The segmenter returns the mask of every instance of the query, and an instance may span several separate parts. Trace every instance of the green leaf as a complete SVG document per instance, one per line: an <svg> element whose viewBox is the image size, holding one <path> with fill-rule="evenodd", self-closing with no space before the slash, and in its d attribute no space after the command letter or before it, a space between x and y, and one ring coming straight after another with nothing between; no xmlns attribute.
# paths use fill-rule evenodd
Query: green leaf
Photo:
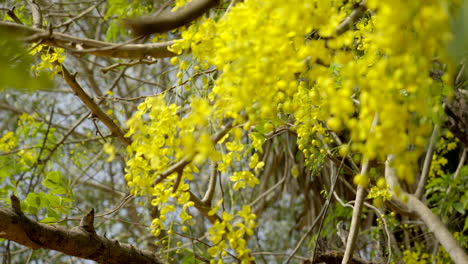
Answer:
<svg viewBox="0 0 468 264"><path fill-rule="evenodd" d="M26 198L25 201L26 204L30 207L39 208L41 203L41 199L40 198L37 194L33 193L29 193Z"/></svg>
<svg viewBox="0 0 468 264"><path fill-rule="evenodd" d="M61 196L61 199L62 203L72 203L73 201L71 198L63 196Z"/></svg>
<svg viewBox="0 0 468 264"><path fill-rule="evenodd" d="M39 195L41 199L41 207L48 207L50 203L49 204L48 194L41 192L40 191Z"/></svg>
<svg viewBox="0 0 468 264"><path fill-rule="evenodd" d="M460 202L466 210L467 208L468 210L468 192L466 192L460 200Z"/></svg>
<svg viewBox="0 0 468 264"><path fill-rule="evenodd" d="M47 211L47 215L50 217L59 218L60 215L54 210L50 208L48 208Z"/></svg>
<svg viewBox="0 0 468 264"><path fill-rule="evenodd" d="M63 188L63 184L62 179L60 173L56 171L51 171L53 172L48 173L45 180L42 183L42 185L50 189L52 189Z"/></svg>
<svg viewBox="0 0 468 264"><path fill-rule="evenodd" d="M59 221L59 219L55 217L46 217L46 218L41 220L40 222L45 223L53 223Z"/></svg>
<svg viewBox="0 0 468 264"><path fill-rule="evenodd" d="M49 194L48 196L47 194L47 198L51 207L57 207L61 205L60 200L61 202L61 200L59 196Z"/></svg>
<svg viewBox="0 0 468 264"><path fill-rule="evenodd" d="M463 228L463 232L467 230L468 228L468 217L466 217L464 227Z"/></svg>
<svg viewBox="0 0 468 264"><path fill-rule="evenodd" d="M119 26L116 21L112 21L106 33L106 39L109 41L115 42L117 38L119 31L121 31L119 27Z"/></svg>
<svg viewBox="0 0 468 264"><path fill-rule="evenodd" d="M49 193L52 194L66 194L67 192L67 191L64 187L60 186L58 187L57 187L53 189L51 189Z"/></svg>
<svg viewBox="0 0 468 264"><path fill-rule="evenodd" d="M462 203L458 202L453 205L453 206L455 210L461 214L465 214L465 209Z"/></svg>
<svg viewBox="0 0 468 264"><path fill-rule="evenodd" d="M51 171L53 172L48 173L46 177L48 179L52 181L58 183L56 184L60 184L62 183L62 179L60 173L56 171Z"/></svg>

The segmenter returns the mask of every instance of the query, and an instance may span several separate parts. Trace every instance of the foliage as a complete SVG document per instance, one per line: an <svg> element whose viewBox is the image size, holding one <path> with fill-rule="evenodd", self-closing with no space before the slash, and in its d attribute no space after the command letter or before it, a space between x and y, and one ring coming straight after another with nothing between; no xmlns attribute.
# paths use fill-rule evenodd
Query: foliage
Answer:
<svg viewBox="0 0 468 264"><path fill-rule="evenodd" d="M0 61L3 61L0 65L0 91L6 88L14 88L28 90L33 89L37 89L41 87L50 85L50 80L43 77L36 77L31 74L29 70L31 64L34 59L27 54L26 48L15 40L8 34L4 32L0 32L0 48L2 51L0 54Z"/></svg>
<svg viewBox="0 0 468 264"><path fill-rule="evenodd" d="M336 196L320 228L299 249L299 255L314 255L313 249L321 246L323 251L339 249L336 223L349 220L356 184L365 187L373 204L363 217L367 227L359 236L380 241L374 245L364 244L356 250L362 257L372 261L378 257L393 261L400 257L407 263L445 262L449 259L445 251L416 237L426 228L402 224L404 220L388 207L392 191L383 176L384 163L390 155L399 178L410 191L419 178L420 165L426 151L431 130L444 122L443 102L450 97L457 68L447 47L463 38L459 24L449 23L461 2L453 0L429 1L355 1L245 0L231 6L229 1L221 1L222 8L213 10L190 25L156 37L152 41L176 39L170 50L179 56L160 60L156 66L116 64L114 59L65 55L65 50L37 43L27 53L5 44L11 51L4 59L16 58L19 63L6 66L9 76L0 86L38 88L33 78L18 78L26 69L65 85L60 79L63 65L68 64L76 71L85 90L132 142L127 145L117 142L98 121L99 117L74 103L77 97L64 95L55 106L69 130L62 131L52 123L54 107L48 118L23 114L16 125L8 121L9 130L0 137L0 198L6 203L8 194L15 193L22 197L23 210L48 223L72 224L64 220L69 213L81 214L76 205L106 210L115 205L116 216L99 215L101 231L109 232L120 240L156 251L170 259L185 262L203 259L212 263L249 262L259 259L266 263L282 260L273 256L257 257L270 249L289 255L323 208L328 195ZM468 165L464 165L456 178L444 165L455 162L447 158L448 153L462 148L452 134L444 133L436 147L425 195L428 203L466 248L468 221ZM125 42L129 35L119 21L124 17L139 17L161 7L151 2L111 0L89 16L78 19L76 30L82 23L103 39ZM22 102L36 101L36 109L48 109L42 99L49 97L37 91L38 98L21 98ZM116 197L126 192L135 197L130 206L124 207L128 200L116 204ZM400 256L395 248L411 233L416 241L404 245ZM92 70L111 65L108 76ZM358 168L367 162L371 168L367 173L360 173ZM339 178L335 192L329 191L336 174ZM182 8L187 1L176 1L171 10ZM102 191L96 198L92 188ZM95 25L96 15L103 24Z"/></svg>
<svg viewBox="0 0 468 264"><path fill-rule="evenodd" d="M441 137L436 152L433 157L433 163L431 169L431 173L432 177L426 187L426 195L428 198L428 202L445 223L450 223L450 226L456 226L455 230L459 230L463 232L468 230L468 217L465 216L468 209L468 194L466 191L468 187L466 183L468 179L468 166L462 166L458 172L449 172L448 168L444 169L444 165L448 164L447 154L455 149L459 143L449 131L445 137Z"/></svg>

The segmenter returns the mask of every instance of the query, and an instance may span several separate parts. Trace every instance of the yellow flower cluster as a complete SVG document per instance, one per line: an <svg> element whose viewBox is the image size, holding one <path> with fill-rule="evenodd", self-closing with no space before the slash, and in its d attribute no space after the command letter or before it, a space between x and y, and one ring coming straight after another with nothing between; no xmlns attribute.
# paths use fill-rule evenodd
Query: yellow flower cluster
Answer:
<svg viewBox="0 0 468 264"><path fill-rule="evenodd" d="M431 177L442 176L444 173L443 167L449 162L444 156L450 151L456 148L459 141L453 135L449 130L439 140L435 152L432 157L432 161L429 176Z"/></svg>
<svg viewBox="0 0 468 264"><path fill-rule="evenodd" d="M209 238L215 245L208 249L208 253L217 260L213 259L210 263L216 263L221 264L225 262L221 259L227 255L227 243L229 243L230 247L236 251L237 257L241 260L240 263L245 264L251 263L254 260L250 253L250 251L246 246L247 243L244 236L246 235L251 236L253 235L253 230L256 226L255 220L256 216L251 212L251 208L245 204L237 214L240 219L234 223L230 223L234 220L234 215L224 212L222 215L222 221L216 221L213 226L208 230Z"/></svg>
<svg viewBox="0 0 468 264"><path fill-rule="evenodd" d="M290 0L248 0L237 3L228 13L216 18L204 18L181 33L183 39L176 42L170 49L178 55L190 49L191 63L174 58L170 63L179 64L178 76L180 84L185 73L191 73L214 68L218 71L212 84L206 84L203 93L192 93L189 110L182 115L175 104L167 104L164 95L147 99L127 124L134 143L128 149L132 156L128 163L126 179L135 194L146 194L154 196L153 205L161 207L162 217L153 221L155 235L163 226L165 213L176 210L169 202L173 200L185 208L189 206L186 180L191 180L201 164L209 160L218 162L218 171L229 174L235 190L254 186L260 182L255 175L264 165L259 159L265 140L265 134L274 130L276 126L286 125L296 130L298 137L298 146L310 164L331 153L329 148L335 146L330 137L330 131L340 133L347 142L338 149L341 156L351 152L360 154L363 160L386 160L388 155L395 155L394 166L400 179L413 182L417 161L424 149L432 118L441 108L439 90L449 81L446 73L440 80L433 80L429 72L439 65L446 63L445 47L451 36L448 21L451 0L378 1L374 0L365 1L365 10L357 22L346 25L339 24L364 4L362 1ZM211 255L220 257L227 252L228 244L242 256L246 245L238 242L247 231L238 236L230 223L234 215L224 211L222 222L217 222L209 234L215 245L210 251ZM188 156L192 162L182 170L182 184L173 192L177 172L153 186L156 177L176 161ZM226 119L233 119L233 129L217 143L212 141L212 127L218 128ZM384 181L371 195L382 200L389 198ZM358 175L354 182L364 185L370 183L367 175ZM342 26L348 28L344 33L335 31ZM177 8L188 1L177 1ZM183 218L190 219L187 213Z"/></svg>
<svg viewBox="0 0 468 264"><path fill-rule="evenodd" d="M41 45L33 44L35 47L30 51L30 55L34 56L38 53L40 53L41 62L38 64L31 67L32 71L39 75L42 73L47 73L51 77L58 73L62 70L60 65L54 65L56 62L60 64L64 62L66 57L64 53L64 49L60 48L52 48L46 45L40 44Z"/></svg>
<svg viewBox="0 0 468 264"><path fill-rule="evenodd" d="M389 186L386 183L384 178L379 178L377 181L376 186L371 188L369 193L367 197L373 199L373 204L377 207L382 207L384 202L391 199L392 196L389 190Z"/></svg>
<svg viewBox="0 0 468 264"><path fill-rule="evenodd" d="M12 150L17 144L17 139L14 134L14 133L10 131L6 133L0 138L0 151L5 152Z"/></svg>
<svg viewBox="0 0 468 264"><path fill-rule="evenodd" d="M182 210L178 216L182 219L182 223L193 218L187 213L186 208L193 206L193 202L190 202L189 186L185 181L193 180L193 173L198 173L198 168L192 164L185 166L182 171L173 173L164 180L155 185L156 178L171 166L172 162L187 157L193 158L194 162L203 162L206 158L216 159L219 155L215 149L213 143L207 133L202 129L195 131L195 124L201 121L198 117L203 108L203 103L199 103L195 100L192 106L193 111L185 118L180 118L177 112L179 108L174 104L166 105L165 94L155 97L148 97L143 103L139 105L138 110L132 118L127 122L128 130L126 136L132 136L132 144L128 147L127 151L132 154L127 163L125 178L134 195L148 195L154 197L151 204L160 208L160 217L152 222L153 234L159 235L164 226L167 213L175 211L175 207L170 203L174 202L182 206ZM175 183L177 177L182 177L176 189Z"/></svg>

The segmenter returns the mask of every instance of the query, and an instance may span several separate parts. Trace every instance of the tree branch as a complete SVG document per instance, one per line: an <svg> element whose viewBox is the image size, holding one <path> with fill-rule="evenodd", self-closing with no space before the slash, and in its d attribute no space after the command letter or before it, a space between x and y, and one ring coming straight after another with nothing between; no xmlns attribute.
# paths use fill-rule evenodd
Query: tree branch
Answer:
<svg viewBox="0 0 468 264"><path fill-rule="evenodd" d="M75 76L71 75L64 65L62 65L62 75L64 79L76 94L82 101L91 111L94 115L108 127L112 134L119 138L119 140L127 146L131 144L131 140L124 136L124 133L114 122L98 105L94 100L90 97L86 93L81 87L76 80Z"/></svg>
<svg viewBox="0 0 468 264"><path fill-rule="evenodd" d="M447 252L453 261L457 264L461 264L468 263L468 256L464 250L460 247L455 239L448 229L434 213L422 202L415 196L407 193L402 190L399 184L395 169L391 167L391 163L394 157L393 156L389 156L386 162L385 173L385 178L392 191L392 196L406 205L407 208L418 216L435 236ZM398 196L393 193L394 189L399 189L401 194ZM405 204L401 199L401 197L406 197L408 198Z"/></svg>
<svg viewBox="0 0 468 264"><path fill-rule="evenodd" d="M211 206L212 200L214 196L216 184L217 182L217 164L214 162L213 166L212 164L211 172L209 177L208 186L207 190L202 200L202 202L206 204Z"/></svg>
<svg viewBox="0 0 468 264"><path fill-rule="evenodd" d="M422 197L426 184L430 169L431 166L434 149L436 139L438 136L439 129L439 125L437 124L433 127L433 132L431 136L427 152L425 158L424 163L419 182L418 181L417 189L415 193L415 196L419 199Z"/></svg>
<svg viewBox="0 0 468 264"><path fill-rule="evenodd" d="M42 44L46 44L55 47L63 48L73 52L79 52L99 56L130 59L145 59L149 57L158 58L172 57L177 55L168 50L168 47L172 45L173 41L159 43L143 44L118 44L77 37L57 32L50 32L46 30L38 29L10 22L6 22L0 21L0 31L5 31L19 38L24 38L23 41L32 43L41 41Z"/></svg>
<svg viewBox="0 0 468 264"><path fill-rule="evenodd" d="M350 15L343 20L335 30L335 34L338 36L341 35L349 29L362 15L366 10L365 3L365 1L363 1L359 4L358 4L356 8L352 11Z"/></svg>
<svg viewBox="0 0 468 264"><path fill-rule="evenodd" d="M190 155L186 156L171 166L163 172L160 173L158 178L154 181L154 185L155 185L161 182L174 172L178 172L184 169L186 165L190 164L190 163L192 159L195 154ZM212 135L211 139L215 145L219 140L220 140L229 132L233 125L233 120L230 120L219 132L213 135Z"/></svg>
<svg viewBox="0 0 468 264"><path fill-rule="evenodd" d="M211 207L202 201L194 194L190 191L188 191L190 195L190 202L191 200L194 204L194 207L205 217L213 224L217 221L221 222L222 221L221 219L216 213L212 215L208 214L211 209Z"/></svg>
<svg viewBox="0 0 468 264"><path fill-rule="evenodd" d="M166 262L160 259L150 251L140 250L130 245L126 244L100 236L93 232L89 232L79 227L69 229L59 226L55 226L39 223L28 218L17 208L0 208L0 237L14 241L20 244L33 249L39 249L41 248L58 251L71 256L93 260L99 263L113 264L124 263L148 263L161 264ZM14 200L16 197L12 196L12 204L15 204Z"/></svg>
<svg viewBox="0 0 468 264"><path fill-rule="evenodd" d="M358 184L354 209L353 212L349 234L346 245L345 253L341 264L347 264L352 258L356 240L358 235L359 228L360 216L362 210L362 206L365 198L365 188L360 184ZM360 174L363 176L367 174L369 165L369 160L366 158L364 158L363 163ZM372 133L374 129L378 122L378 114L376 113L372 124L370 132Z"/></svg>
<svg viewBox="0 0 468 264"><path fill-rule="evenodd" d="M185 5L176 11L175 12L167 11L155 17L147 17L124 21L127 26L131 28L136 35L149 35L155 33L163 33L187 24L199 17L210 9L218 4L220 0L193 0L193 1Z"/></svg>

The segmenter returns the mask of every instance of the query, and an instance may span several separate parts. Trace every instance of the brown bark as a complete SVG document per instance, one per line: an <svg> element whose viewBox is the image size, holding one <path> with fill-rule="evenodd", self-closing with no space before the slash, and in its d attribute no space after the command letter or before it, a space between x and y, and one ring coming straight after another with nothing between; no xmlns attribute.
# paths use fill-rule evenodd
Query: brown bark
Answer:
<svg viewBox="0 0 468 264"><path fill-rule="evenodd" d="M318 252L317 256L313 262L309 261L304 261L303 264L321 263L334 264L341 264L343 258L345 254L345 252L337 251L330 251L326 252ZM354 257L352 258L351 258L349 263L352 264L370 264L373 262L368 262L359 258L355 257Z"/></svg>
<svg viewBox="0 0 468 264"><path fill-rule="evenodd" d="M124 21L132 30L137 35L147 35L155 33L163 33L187 24L199 17L210 9L218 4L220 0L194 0L174 12L168 11L154 17L147 17Z"/></svg>
<svg viewBox="0 0 468 264"><path fill-rule="evenodd" d="M106 126L112 133L115 136L126 146L132 144L129 138L125 137L124 132L120 128L98 105L82 88L76 80L75 76L70 74L68 70L66 69L64 65L60 65L62 66L62 70L61 74L64 79L71 88L80 99L97 118L106 125Z"/></svg>
<svg viewBox="0 0 468 264"><path fill-rule="evenodd" d="M465 147L468 147L468 95L467 90L458 89L454 88L454 98L450 101L446 103L445 107L445 111L447 115L446 125L451 132L463 143Z"/></svg>
<svg viewBox="0 0 468 264"><path fill-rule="evenodd" d="M385 176L386 181L392 190L392 197L399 201L401 206L405 207L411 212L421 219L428 228L447 252L455 264L463 264L468 263L468 255L458 243L448 229L441 221L438 216L433 213L428 207L415 196L402 190L397 177L395 169L390 165L394 157L390 155L386 161ZM399 189L401 194L397 195L393 191ZM407 200L406 202L401 198L406 196Z"/></svg>
<svg viewBox="0 0 468 264"><path fill-rule="evenodd" d="M18 209L8 208L0 208L0 237L10 240L33 249L40 249L40 248L58 251L68 255L86 259L93 260L99 263L150 263L157 264L166 262L162 260L152 252L144 250L140 250L130 245L121 243L98 235L94 232L90 232L81 227L77 227L69 229L59 226L50 225L39 223L28 218Z"/></svg>

